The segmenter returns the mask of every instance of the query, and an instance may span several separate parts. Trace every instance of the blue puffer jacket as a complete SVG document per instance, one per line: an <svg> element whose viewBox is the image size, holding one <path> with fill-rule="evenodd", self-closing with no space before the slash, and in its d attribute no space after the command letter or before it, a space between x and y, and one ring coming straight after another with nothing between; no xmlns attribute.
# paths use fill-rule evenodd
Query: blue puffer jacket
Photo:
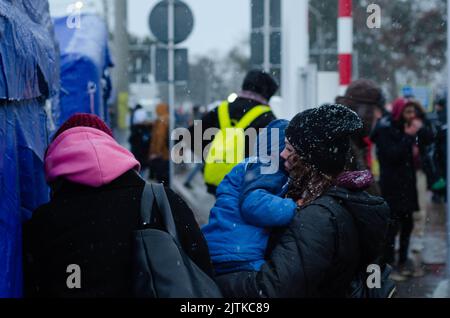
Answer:
<svg viewBox="0 0 450 318"><path fill-rule="evenodd" d="M279 156L284 147L285 129L289 123L284 120L276 120L269 125L266 132L259 133L257 146L267 141L268 147L259 147L258 156L254 158L250 158L239 164L227 175L217 189L217 201L211 212L209 222L202 230L207 241L213 264L249 262L254 270L264 263L264 256L270 232L270 228L288 225L293 217L297 206L292 199L283 199L287 190L288 177L283 168L284 162ZM278 129L278 137L272 134L276 131L270 128ZM268 159L276 159L270 163Z"/></svg>

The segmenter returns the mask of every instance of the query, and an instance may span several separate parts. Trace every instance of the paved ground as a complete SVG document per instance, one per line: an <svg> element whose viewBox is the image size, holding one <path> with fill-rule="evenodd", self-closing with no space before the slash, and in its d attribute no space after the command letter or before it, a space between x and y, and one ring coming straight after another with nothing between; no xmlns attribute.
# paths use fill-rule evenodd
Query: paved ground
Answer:
<svg viewBox="0 0 450 318"><path fill-rule="evenodd" d="M204 225L208 223L210 211L213 206L215 202L215 197L207 192L206 187L203 181L203 177L200 171L191 182L191 188L186 188L184 184L191 169L193 165L187 165L186 169L176 174L174 185L174 190L182 196L195 213L195 216L200 226Z"/></svg>

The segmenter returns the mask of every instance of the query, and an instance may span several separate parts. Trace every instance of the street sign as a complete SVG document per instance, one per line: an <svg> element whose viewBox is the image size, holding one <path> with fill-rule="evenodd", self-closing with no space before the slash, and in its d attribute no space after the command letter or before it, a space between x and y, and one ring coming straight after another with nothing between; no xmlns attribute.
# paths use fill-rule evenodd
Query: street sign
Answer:
<svg viewBox="0 0 450 318"><path fill-rule="evenodd" d="M250 63L252 68L257 68L266 70L276 77L279 78L281 70L281 45L282 41L281 34L281 0L251 0L252 27L250 44L251 52Z"/></svg>
<svg viewBox="0 0 450 318"><path fill-rule="evenodd" d="M174 68L175 76L175 82L186 81L188 80L188 49L175 49L174 54L174 60L175 70ZM168 52L167 48L157 48L156 53L156 59L155 80L158 82L169 82L168 63Z"/></svg>
<svg viewBox="0 0 450 318"><path fill-rule="evenodd" d="M191 10L183 1L175 0L174 5L174 44L180 43L187 39L193 30L194 22L194 18ZM169 0L165 0L158 3L151 12L149 18L149 24L152 34L161 42L165 44L169 44L168 28L169 12L168 8L169 4Z"/></svg>
<svg viewBox="0 0 450 318"><path fill-rule="evenodd" d="M149 17L149 22L150 30L160 43L165 44L165 47L160 44L156 51L156 60L155 77L157 82L168 82L168 103L170 107L169 125L171 133L175 128L175 82L180 81L186 81L188 74L188 57L187 49L179 49L176 45L186 40L193 30L194 20L192 12L186 4L179 0L163 0L156 5L152 10ZM174 165L171 159L169 166L169 186L173 188L174 174ZM174 145L174 140L169 137L169 150L173 149Z"/></svg>
<svg viewBox="0 0 450 318"><path fill-rule="evenodd" d="M432 102L433 92L431 88L426 86L414 86L416 87L408 86L404 86L401 90L402 96L406 98L413 98L420 102L423 107L428 111L431 111L432 105L433 107Z"/></svg>

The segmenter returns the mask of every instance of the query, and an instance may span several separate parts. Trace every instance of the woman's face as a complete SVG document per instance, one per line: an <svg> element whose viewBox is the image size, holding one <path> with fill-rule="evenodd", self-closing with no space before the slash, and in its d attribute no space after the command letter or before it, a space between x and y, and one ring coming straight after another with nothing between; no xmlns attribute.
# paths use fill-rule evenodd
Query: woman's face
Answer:
<svg viewBox="0 0 450 318"><path fill-rule="evenodd" d="M406 107L403 112L403 118L405 122L405 123L410 124L416 117L416 112L415 107L411 105L411 106Z"/></svg>
<svg viewBox="0 0 450 318"><path fill-rule="evenodd" d="M285 144L286 144L285 148L280 155L285 161L284 165L287 172L290 172L292 169L297 159L297 156L295 150L290 143L289 143L286 138Z"/></svg>

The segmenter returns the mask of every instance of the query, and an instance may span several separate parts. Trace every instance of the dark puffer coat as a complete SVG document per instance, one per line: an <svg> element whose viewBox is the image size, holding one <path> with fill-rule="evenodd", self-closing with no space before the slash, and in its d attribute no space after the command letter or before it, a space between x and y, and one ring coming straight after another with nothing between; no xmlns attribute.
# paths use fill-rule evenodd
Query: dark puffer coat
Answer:
<svg viewBox="0 0 450 318"><path fill-rule="evenodd" d="M217 280L222 289L225 296L232 297L249 297L253 298L264 297L276 298L281 297L289 298L300 297L343 297L347 295L350 283L356 273L378 258L382 252L390 214L388 206L382 198L371 196L365 192L348 190L338 187L333 187L325 195L306 206L299 208L296 215L288 228L281 233L277 243L259 272L241 272L219 276Z"/></svg>
<svg viewBox="0 0 450 318"><path fill-rule="evenodd" d="M380 164L380 178L379 182L382 194L388 203L392 211L398 215L419 210L417 186L416 185L416 172L414 164L413 151L413 146L416 142L416 137L405 134L400 126L393 120L391 116L385 116L380 120L372 133L371 138L376 144L377 148L377 154Z"/></svg>
<svg viewBox="0 0 450 318"><path fill-rule="evenodd" d="M94 188L65 181L59 186L50 203L41 207L35 212L31 221L24 226L24 256L25 288L27 297L132 297L132 234L139 226L140 201L145 182L133 171L129 171L109 184L98 188ZM212 277L213 271L206 243L191 210L181 198L169 189L166 190L182 246L185 251L199 267ZM78 264L81 270L81 289L68 289L66 281L70 274L65 271L70 264ZM158 214L153 223L153 227L162 228Z"/></svg>

